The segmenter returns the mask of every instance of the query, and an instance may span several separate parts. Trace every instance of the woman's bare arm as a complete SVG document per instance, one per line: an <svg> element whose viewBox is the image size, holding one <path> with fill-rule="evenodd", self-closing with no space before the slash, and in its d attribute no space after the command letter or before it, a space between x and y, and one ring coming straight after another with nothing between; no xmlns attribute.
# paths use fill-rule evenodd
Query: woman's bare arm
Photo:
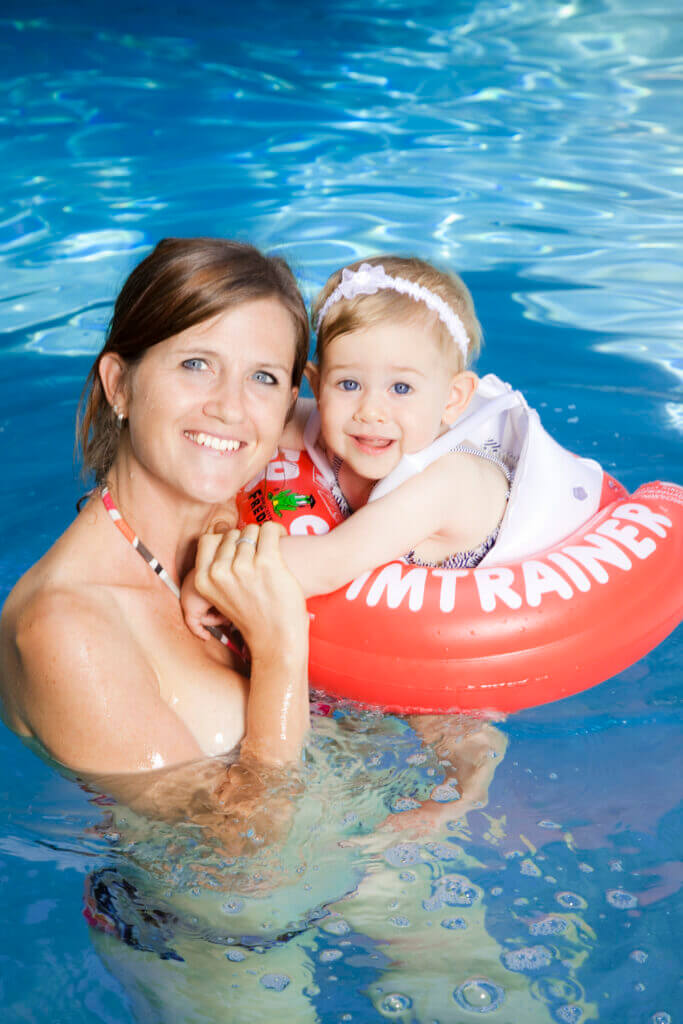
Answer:
<svg viewBox="0 0 683 1024"><path fill-rule="evenodd" d="M159 684L146 654L127 630L122 643L122 625L112 604L100 603L92 593L66 589L39 591L21 611L17 619L15 647L17 681L13 685L15 712L27 731L36 737L54 759L77 772L121 773L143 771L202 757L202 751L187 728L161 697ZM233 671L235 686L246 686Z"/></svg>
<svg viewBox="0 0 683 1024"><path fill-rule="evenodd" d="M117 623L108 610L69 592L42 593L22 611L15 641L2 669L15 673L7 722L22 735L35 737L47 754L67 767L97 791L107 794L141 814L171 822L190 821L208 830L232 856L249 852L254 842L280 835L288 826L292 810L292 788L298 779L289 769L298 752L291 741L295 730L290 730L287 757L282 757L276 741L265 745L257 708L250 708L251 747L238 748L223 757L207 758L184 723L160 696L158 682L134 640L121 645ZM277 688L288 668L281 663L277 666L255 666L255 687L269 687L271 702L267 721L277 706ZM236 688L236 714L249 717L249 680L226 667L226 683ZM308 705L301 714L308 722Z"/></svg>

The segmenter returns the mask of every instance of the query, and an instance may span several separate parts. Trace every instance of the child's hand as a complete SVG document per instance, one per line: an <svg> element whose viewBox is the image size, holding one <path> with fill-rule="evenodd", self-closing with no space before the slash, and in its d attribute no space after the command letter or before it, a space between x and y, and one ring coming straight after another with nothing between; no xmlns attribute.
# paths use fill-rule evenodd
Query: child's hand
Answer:
<svg viewBox="0 0 683 1024"><path fill-rule="evenodd" d="M187 575L182 585L180 600L186 624L192 633L204 641L210 635L204 627L225 625L227 621L196 589L194 584L196 572L194 567Z"/></svg>

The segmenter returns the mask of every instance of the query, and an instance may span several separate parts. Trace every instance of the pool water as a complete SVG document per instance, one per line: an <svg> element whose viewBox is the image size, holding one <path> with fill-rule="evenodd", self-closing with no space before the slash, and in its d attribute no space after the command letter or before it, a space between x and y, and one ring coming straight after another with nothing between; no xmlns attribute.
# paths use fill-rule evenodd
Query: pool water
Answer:
<svg viewBox="0 0 683 1024"><path fill-rule="evenodd" d="M73 420L80 389L110 314L113 297L132 266L164 235L218 234L251 240L290 259L309 298L344 261L391 250L418 254L461 271L472 291L487 341L478 369L495 372L524 392L562 444L599 460L631 489L647 479L683 479L682 309L683 25L672 4L645 6L632 0L434 2L387 0L285 5L277 2L94 6L5 0L0 17L3 167L0 196L0 434L2 440L0 598L68 523L81 489L72 461ZM611 1024L662 1024L679 1019L681 821L678 800L681 631L636 665L593 690L500 722L487 800L463 817L448 783L454 773L405 721L344 707L314 722L288 836L230 859L199 827L144 823L57 773L3 729L0 751L5 780L0 818L0 1005L3 1022L167 1021L466 1022L481 1013L502 1024L599 1021ZM129 926L129 943L89 928L82 915L85 887ZM418 835L399 825L421 801L440 805L441 823ZM468 723L449 722L457 742Z"/></svg>

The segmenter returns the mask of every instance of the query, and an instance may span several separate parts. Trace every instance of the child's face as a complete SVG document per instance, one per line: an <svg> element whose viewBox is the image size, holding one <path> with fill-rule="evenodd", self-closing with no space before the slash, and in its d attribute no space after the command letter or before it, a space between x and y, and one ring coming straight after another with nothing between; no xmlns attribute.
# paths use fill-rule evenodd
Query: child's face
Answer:
<svg viewBox="0 0 683 1024"><path fill-rule="evenodd" d="M309 377L319 404L322 437L328 449L343 459L346 465L360 476L372 480L382 479L395 468L402 456L426 447L464 410L474 389L476 378L471 372L456 373L434 337L417 323L383 323L366 329L339 336L326 347L321 368Z"/></svg>

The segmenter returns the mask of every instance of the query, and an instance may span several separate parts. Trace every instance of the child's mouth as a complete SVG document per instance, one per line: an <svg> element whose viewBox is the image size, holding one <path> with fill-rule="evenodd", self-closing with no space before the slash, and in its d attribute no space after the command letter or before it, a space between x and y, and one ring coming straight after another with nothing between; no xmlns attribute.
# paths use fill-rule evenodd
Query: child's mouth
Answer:
<svg viewBox="0 0 683 1024"><path fill-rule="evenodd" d="M352 435L352 439L354 443L362 452L373 455L381 454L393 445L394 440L390 439L375 437Z"/></svg>

